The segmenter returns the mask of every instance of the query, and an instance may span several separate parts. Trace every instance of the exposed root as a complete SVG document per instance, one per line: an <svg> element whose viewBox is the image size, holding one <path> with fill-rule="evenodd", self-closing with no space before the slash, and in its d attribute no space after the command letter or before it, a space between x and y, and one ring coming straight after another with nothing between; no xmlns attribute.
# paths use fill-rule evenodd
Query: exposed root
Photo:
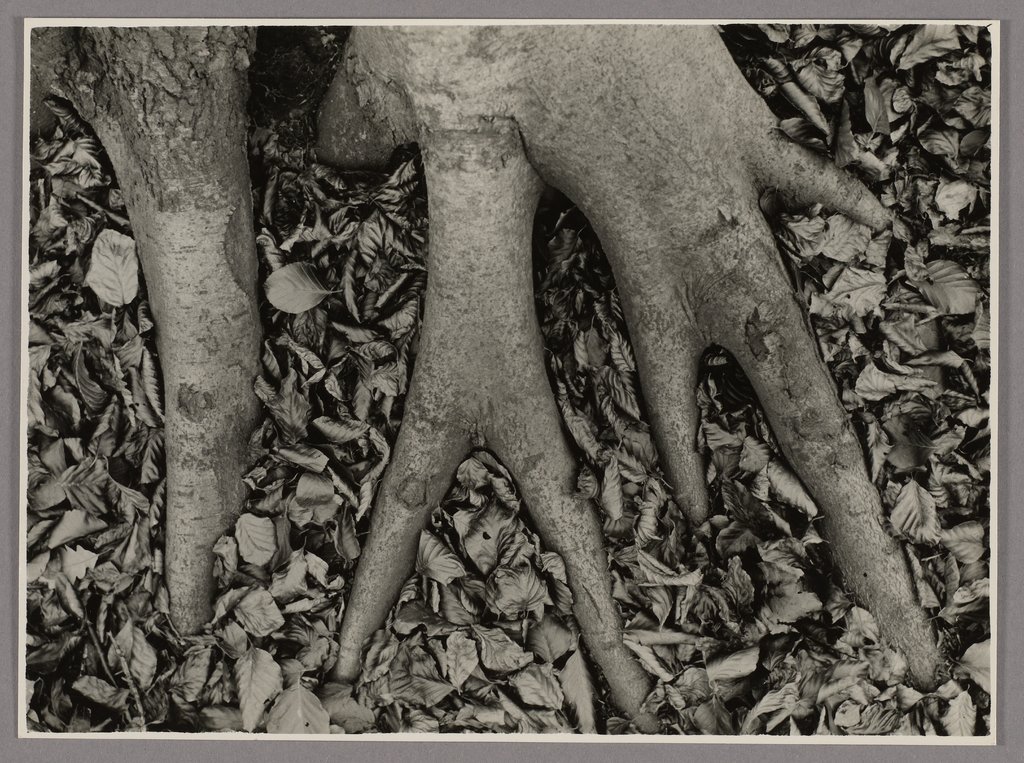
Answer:
<svg viewBox="0 0 1024 763"><path fill-rule="evenodd" d="M252 39L245 28L98 28L81 31L78 40L81 66L62 65L62 86L97 133L114 166L124 196L155 317L166 403L165 442L167 463L166 572L174 628L185 634L199 630L212 615L214 541L228 528L244 503L247 438L258 417L258 403L251 385L259 370L259 318L256 306L256 276L244 112L246 50Z"/></svg>
<svg viewBox="0 0 1024 763"><path fill-rule="evenodd" d="M657 732L658 719L641 708L650 686L649 677L623 643L621 620L612 596L602 532L594 507L574 496L573 484L576 462L565 443L555 402L544 370L542 341L533 303L531 241L532 224L541 185L524 156L517 132L507 127L483 132L430 135L424 154L432 221L432 244L421 354L396 453L382 486L368 543L361 556L340 636L341 654L332 674L335 679L352 683L359 674L362 645L383 620L413 566L416 540L468 446L469 431L458 433L456 421L476 424L517 476L530 514L544 542L564 557L576 615L588 650L611 687L613 702L644 732Z"/></svg>
<svg viewBox="0 0 1024 763"><path fill-rule="evenodd" d="M767 233L761 220L754 218L738 228L737 247L763 261L754 278L722 290L717 298L719 311L748 316L746 321L723 322L715 327L716 337L736 356L750 379L783 452L823 512L825 533L849 589L876 617L882 637L905 654L915 685L929 691L941 681L945 668L934 630L920 604L901 544L887 532L880 497L868 475L863 452L837 394L836 387L811 335L803 328L805 317L780 266L772 260L776 253L766 248Z"/></svg>

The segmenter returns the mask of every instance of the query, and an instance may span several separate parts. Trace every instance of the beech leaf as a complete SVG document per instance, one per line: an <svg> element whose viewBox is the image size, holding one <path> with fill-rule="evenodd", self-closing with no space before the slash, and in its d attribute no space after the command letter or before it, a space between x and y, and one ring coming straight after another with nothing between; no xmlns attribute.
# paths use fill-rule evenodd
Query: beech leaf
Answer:
<svg viewBox="0 0 1024 763"><path fill-rule="evenodd" d="M171 690L187 702L194 703L198 701L202 691L207 682L210 672L211 659L213 655L213 648L208 647L194 647L189 649L174 675L171 682Z"/></svg>
<svg viewBox="0 0 1024 763"><path fill-rule="evenodd" d="M905 70L942 56L948 53L960 50L960 45L955 26L949 25L925 24L917 28L900 56L897 69Z"/></svg>
<svg viewBox="0 0 1024 763"><path fill-rule="evenodd" d="M488 603L499 612L510 618L516 618L525 613L542 613L545 603L551 603L546 587L529 564L520 564L514 567L499 567L489 577L486 590Z"/></svg>
<svg viewBox="0 0 1024 763"><path fill-rule="evenodd" d="M477 637L480 648L481 661L487 669L499 673L507 673L522 667L531 662L532 657L527 653L502 630L473 624L472 629Z"/></svg>
<svg viewBox="0 0 1024 763"><path fill-rule="evenodd" d="M941 527L937 516L935 502L931 494L916 481L912 479L902 487L890 517L891 524L902 534L917 543L938 543L941 535Z"/></svg>
<svg viewBox="0 0 1024 763"><path fill-rule="evenodd" d="M147 640L143 631L132 623L128 621L114 639L121 654L128 659L128 666L121 665L120 655L112 649L108 659L112 667L126 667L141 689L148 689L153 682L157 669L157 654L154 648Z"/></svg>
<svg viewBox="0 0 1024 763"><path fill-rule="evenodd" d="M282 676L280 668L269 653L262 649L251 648L234 664L234 676L238 688L240 709L242 713L242 723L244 731L254 731L266 708L266 704L282 690Z"/></svg>
<svg viewBox="0 0 1024 763"><path fill-rule="evenodd" d="M941 719L942 725L950 736L974 736L977 716L977 711L971 696L967 691L963 691L949 702L948 709Z"/></svg>
<svg viewBox="0 0 1024 763"><path fill-rule="evenodd" d="M943 313L956 315L974 313L976 308L980 290L976 282L957 263L947 260L935 260L926 263L929 278L912 282L920 291L928 301Z"/></svg>
<svg viewBox="0 0 1024 763"><path fill-rule="evenodd" d="M991 694L991 638L984 641L974 644L967 648L959 664L982 689Z"/></svg>
<svg viewBox="0 0 1024 763"><path fill-rule="evenodd" d="M974 204L978 191L976 187L966 181L958 179L952 181L943 178L939 182L934 198L936 207L950 220L959 220L964 209Z"/></svg>
<svg viewBox="0 0 1024 763"><path fill-rule="evenodd" d="M833 260L841 262L849 262L863 254L866 250L871 238L871 232L868 226L855 222L840 213L827 218L828 227L823 240L821 253Z"/></svg>
<svg viewBox="0 0 1024 763"><path fill-rule="evenodd" d="M797 509L809 517L817 516L818 510L816 505L796 475L781 460L773 459L768 465L767 473L771 495L773 499Z"/></svg>
<svg viewBox="0 0 1024 763"><path fill-rule="evenodd" d="M877 77L873 76L865 79L864 84L865 114L868 124L873 133L890 135L890 125L886 100L878 84Z"/></svg>
<svg viewBox="0 0 1024 763"><path fill-rule="evenodd" d="M855 390L857 394L866 400L876 401L881 400L899 391L916 391L928 389L935 386L935 382L922 377L898 374L890 374L882 371L870 361L860 373L855 384Z"/></svg>
<svg viewBox="0 0 1024 763"><path fill-rule="evenodd" d="M105 302L116 307L127 305L137 297L139 285L139 270L134 239L111 229L104 229L97 236L93 245L89 270L86 280L87 285Z"/></svg>
<svg viewBox="0 0 1024 763"><path fill-rule="evenodd" d="M456 689L459 690L479 664L479 659L476 642L462 631L455 631L447 637L447 676Z"/></svg>
<svg viewBox="0 0 1024 763"><path fill-rule="evenodd" d="M368 424L353 418L346 418L333 419L326 416L320 416L312 422L314 428L332 442L339 445L343 445L357 439L366 434L369 428Z"/></svg>
<svg viewBox="0 0 1024 763"><path fill-rule="evenodd" d="M562 706L564 699L562 690L551 666L546 664L531 664L524 668L512 678L512 683L525 704L554 709L558 709Z"/></svg>
<svg viewBox="0 0 1024 763"><path fill-rule="evenodd" d="M320 304L333 291L325 286L320 280L313 265L305 262L288 264L271 273L265 281L265 290L268 301L277 309L283 312L294 314L302 313Z"/></svg>
<svg viewBox="0 0 1024 763"><path fill-rule="evenodd" d="M342 727L346 733L358 733L374 729L376 721L374 712L351 696L351 687L345 684L329 683L322 687L319 697L324 708L328 713L332 724Z"/></svg>
<svg viewBox="0 0 1024 763"><path fill-rule="evenodd" d="M261 637L269 635L284 625L284 619L270 592L261 588L253 588L239 601L234 611L235 616L242 628L252 636Z"/></svg>
<svg viewBox="0 0 1024 763"><path fill-rule="evenodd" d="M731 653L721 653L705 661L709 681L714 682L730 681L748 676L756 670L758 663L759 647L753 646Z"/></svg>
<svg viewBox="0 0 1024 763"><path fill-rule="evenodd" d="M613 521L621 518L623 514L623 501L621 480L618 460L612 454L607 460L604 467L603 477L601 481L601 505L608 518Z"/></svg>
<svg viewBox="0 0 1024 763"><path fill-rule="evenodd" d="M540 621L532 625L527 635L527 647L536 655L546 662L553 663L574 647L576 641L570 630L560 622L558 618L552 615L545 615Z"/></svg>
<svg viewBox="0 0 1024 763"><path fill-rule="evenodd" d="M267 721L267 731L274 734L327 734L330 730L330 716L317 697L299 683L297 683L280 694L271 709Z"/></svg>
<svg viewBox="0 0 1024 763"><path fill-rule="evenodd" d="M950 550L959 562L966 564L975 562L982 558L986 550L984 542L984 526L979 522L973 520L961 523L941 532L941 543Z"/></svg>
<svg viewBox="0 0 1024 763"><path fill-rule="evenodd" d="M853 316L864 316L877 309L886 293L886 282L883 274L854 267L848 267L838 277L827 294L827 299L841 311Z"/></svg>
<svg viewBox="0 0 1024 763"><path fill-rule="evenodd" d="M769 598L767 604L774 619L781 623L792 623L821 610L822 606L821 600L811 591L802 590L798 583L785 583L777 588Z"/></svg>
<svg viewBox="0 0 1024 763"><path fill-rule="evenodd" d="M594 687L586 664L580 651L576 650L569 658L562 669L557 674L567 703L574 712L578 731L585 734L592 734L597 732L595 717L594 700Z"/></svg>
<svg viewBox="0 0 1024 763"><path fill-rule="evenodd" d="M416 571L444 585L466 574L466 570L460 559L434 535L427 531L421 531L416 563Z"/></svg>
<svg viewBox="0 0 1024 763"><path fill-rule="evenodd" d="M94 676L82 676L74 681L71 688L91 701L117 711L124 711L129 693L127 689L115 687L106 681Z"/></svg>
<svg viewBox="0 0 1024 763"><path fill-rule="evenodd" d="M272 559L277 550L276 533L273 521L267 517L262 517L249 513L244 513L236 520L235 529L235 536L241 557L249 563L262 566Z"/></svg>
<svg viewBox="0 0 1024 763"><path fill-rule="evenodd" d="M107 527L107 523L80 509L72 509L63 513L57 524L51 532L47 545L51 549L56 548L69 541L94 533Z"/></svg>
<svg viewBox="0 0 1024 763"><path fill-rule="evenodd" d="M313 511L322 511L333 510L337 504L333 481L330 477L324 474L305 472L300 477L296 486L294 501L301 507Z"/></svg>

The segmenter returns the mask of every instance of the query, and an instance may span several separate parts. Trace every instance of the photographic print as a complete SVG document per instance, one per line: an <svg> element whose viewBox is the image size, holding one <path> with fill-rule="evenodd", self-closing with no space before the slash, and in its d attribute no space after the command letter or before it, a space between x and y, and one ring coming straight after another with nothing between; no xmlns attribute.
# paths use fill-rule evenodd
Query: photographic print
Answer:
<svg viewBox="0 0 1024 763"><path fill-rule="evenodd" d="M994 743L993 487L995 259L998 23L994 22L348 22L29 20L26 24L25 330L23 334L22 735L73 735L471 735L536 739L621 738Z"/></svg>

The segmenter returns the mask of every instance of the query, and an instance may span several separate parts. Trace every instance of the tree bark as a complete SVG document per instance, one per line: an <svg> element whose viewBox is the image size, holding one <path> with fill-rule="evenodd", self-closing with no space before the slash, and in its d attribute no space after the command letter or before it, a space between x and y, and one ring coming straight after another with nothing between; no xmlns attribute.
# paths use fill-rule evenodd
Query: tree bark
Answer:
<svg viewBox="0 0 1024 763"><path fill-rule="evenodd" d="M252 386L259 369L260 324L256 294L257 265L247 158L246 70L253 34L245 28L93 28L79 30L69 41L55 83L96 131L113 163L131 220L155 320L165 396L165 441L167 476L165 572L173 624L182 632L195 632L210 618L214 583L212 546L243 506L248 439L260 411Z"/></svg>
<svg viewBox="0 0 1024 763"><path fill-rule="evenodd" d="M383 621L411 567L419 534L449 485L451 475L464 456L474 433L516 474L531 517L545 545L563 556L585 644L609 685L614 703L646 734L658 731L658 719L642 707L652 682L622 640L622 622L613 599L604 540L594 505L575 494L575 459L566 444L554 398L544 370L543 345L533 300L531 241L533 220L542 185L527 161L515 125L500 123L469 131L432 130L421 135L432 220L430 266L420 356L394 458L383 483L339 637L340 655L332 675L340 681L354 681L362 668L362 646Z"/></svg>
<svg viewBox="0 0 1024 763"><path fill-rule="evenodd" d="M693 393L697 360L709 342L723 343L736 354L753 381L782 449L823 510L828 535L851 592L877 614L883 637L906 653L914 681L924 688L934 687L945 665L899 544L886 533L881 501L867 474L862 452L782 268L756 201L771 186L798 203L821 202L879 230L889 216L867 188L823 159L778 138L775 119L742 78L713 28L689 27L391 27L354 29L345 72L357 88L357 99L341 85L332 90L362 104L389 134L428 141L437 132L473 132L498 123L514 124L538 175L570 196L593 223L604 244L621 292L661 460L680 506L695 525L708 513L702 462L694 444L698 418ZM451 184L437 171L427 187ZM332 129L330 119L321 119L321 129Z"/></svg>
<svg viewBox="0 0 1024 763"><path fill-rule="evenodd" d="M897 543L885 534L880 501L867 476L861 452L775 254L756 200L766 186L777 186L792 199L822 202L878 229L886 213L863 187L827 163L778 140L770 114L740 76L710 28L358 28L351 34L351 54L321 118L321 156L352 164L353 150L374 166L392 139L419 139L424 147L433 222L433 247L423 347L394 459L385 479L343 625L336 676L350 681L359 670L363 641L381 622L413 564L415 538L443 490L466 441L465 421L482 428L497 453L513 468L545 543L564 555L586 644L608 680L615 702L646 731L658 726L642 707L648 679L622 643L621 625L610 594L601 535L590 507L572 496L572 458L560 434L531 299L528 235L541 178L569 194L598 229L620 286L659 451L676 500L694 525L707 516L702 464L693 442L698 418L692 396L697 356L711 340L728 346L749 373L784 451L823 509L828 534L852 592L878 615L882 635L907 653L914 678L924 689L934 685L942 660ZM258 372L259 326L251 200L246 158L245 71L252 34L243 28L96 28L76 32L55 80L95 129L110 154L128 205L156 319L167 407L167 573L173 620L182 631L197 630L210 614L212 546L242 505L246 442L259 410L251 382Z"/></svg>

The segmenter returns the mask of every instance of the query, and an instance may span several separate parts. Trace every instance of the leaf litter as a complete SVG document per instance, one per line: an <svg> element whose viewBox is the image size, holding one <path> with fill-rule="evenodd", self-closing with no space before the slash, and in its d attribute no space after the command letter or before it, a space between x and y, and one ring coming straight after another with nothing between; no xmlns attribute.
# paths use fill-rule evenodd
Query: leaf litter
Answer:
<svg viewBox="0 0 1024 763"><path fill-rule="evenodd" d="M362 548L376 486L390 457L415 354L428 257L425 194L417 155L399 148L385 174L343 173L315 163L308 146L311 96L281 117L256 108L252 147L264 321L263 372L254 385L266 415L252 436L247 509L215 546L218 595L213 621L197 636L181 637L169 623L162 573L163 435L154 328L120 193L98 141L67 106L56 101L57 131L33 145L31 180L27 683L30 728L41 730L236 730L300 733L383 731L626 733L582 647L561 557L545 549L524 514L513 476L485 449L468 454L420 540L416 571L366 653L364 674L356 688L326 682L347 585ZM626 622L626 641L656 681L650 699L667 733L974 734L989 729L988 502L990 43L982 27L729 25L722 32L740 67L778 115L782 132L860 173L896 215L892 230L877 235L819 207L787 211L764 199L780 250L794 265L819 343L861 435L895 535L906 540L919 590L940 621L955 677L927 696L906 685L903 657L879 642L873 617L845 594L817 526L817 509L780 453L748 383L725 351L709 348L697 392L713 513L701 527L688 528L660 473L618 295L596 237L570 201L551 193L537 215L536 291L554 391L580 461L578 488L603 514L615 596ZM316 73L334 65L343 34L323 28Z"/></svg>

